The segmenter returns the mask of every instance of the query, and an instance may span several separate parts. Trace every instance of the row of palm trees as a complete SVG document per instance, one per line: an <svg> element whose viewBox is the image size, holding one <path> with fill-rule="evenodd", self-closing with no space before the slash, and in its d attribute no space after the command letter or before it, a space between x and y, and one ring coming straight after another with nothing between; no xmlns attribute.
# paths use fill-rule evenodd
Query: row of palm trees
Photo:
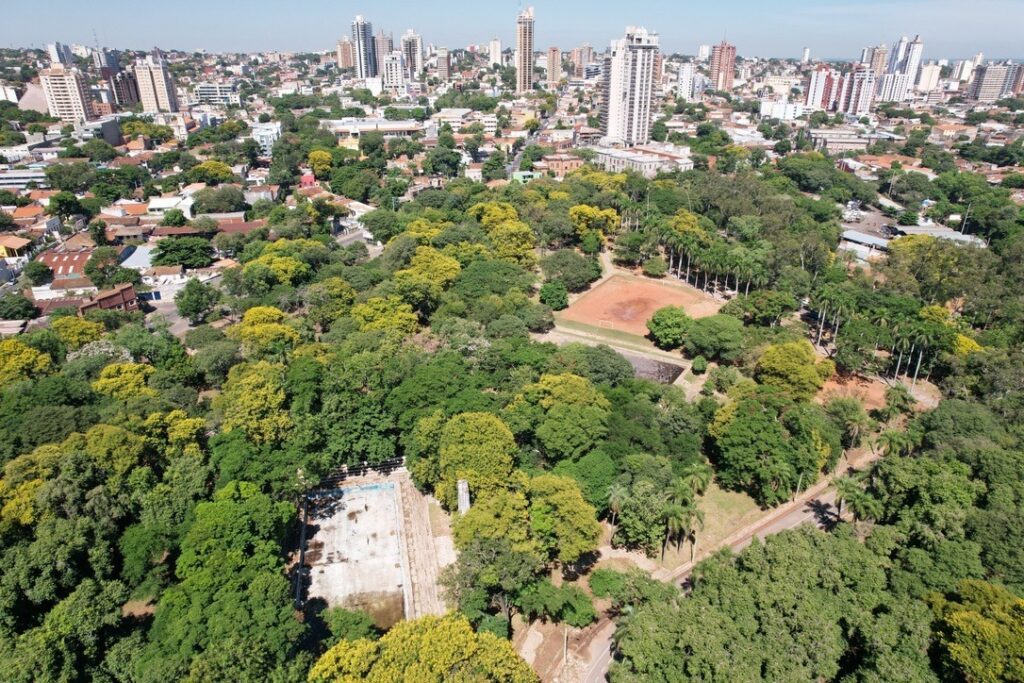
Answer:
<svg viewBox="0 0 1024 683"><path fill-rule="evenodd" d="M659 229L658 240L666 255L670 274L683 280L704 291L715 293L749 294L750 288L763 286L769 283L769 272L768 263L771 256L771 245L763 240L749 244L729 241L716 234L709 233L698 226L688 225L670 221Z"/></svg>
<svg viewBox="0 0 1024 683"><path fill-rule="evenodd" d="M826 283L811 293L810 306L819 320L814 343L820 346L827 328L833 345L837 342L843 325L858 320L871 323L870 339L863 339L868 333L863 326L855 328L862 341L872 343L875 353L882 349L889 351L889 372L895 381L901 374L912 379L912 385L916 386L925 358L933 359L938 351L951 349L956 337L956 328L941 322L924 318L920 314L921 309L909 310L885 306L866 307L854 287L844 284Z"/></svg>
<svg viewBox="0 0 1024 683"><path fill-rule="evenodd" d="M690 560L694 559L698 532L704 529L704 512L699 507L697 498L705 492L713 478L713 469L705 462L688 464L673 481L663 497L660 513L661 520L664 525L661 556L663 562L667 546L674 541L678 552L684 543L690 543ZM611 524L614 529L624 506L630 498L631 494L630 488L621 482L615 482L608 488L607 503Z"/></svg>

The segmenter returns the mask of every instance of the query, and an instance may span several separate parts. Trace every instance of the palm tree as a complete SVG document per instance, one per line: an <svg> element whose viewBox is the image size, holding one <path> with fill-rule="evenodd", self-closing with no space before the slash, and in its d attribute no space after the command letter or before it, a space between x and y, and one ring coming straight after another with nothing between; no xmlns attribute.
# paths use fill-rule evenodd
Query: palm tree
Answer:
<svg viewBox="0 0 1024 683"><path fill-rule="evenodd" d="M710 484L713 478L714 473L710 465L706 462L695 462L687 465L682 468L680 475L680 479L691 493L691 499L693 495L702 495Z"/></svg>
<svg viewBox="0 0 1024 683"><path fill-rule="evenodd" d="M877 441L882 450L887 456L896 455L902 455L909 452L913 445L911 437L904 431L890 429L883 432L879 435Z"/></svg>
<svg viewBox="0 0 1024 683"><path fill-rule="evenodd" d="M691 542L691 556L690 561L693 562L695 555L695 551L697 540L697 536L698 526L700 531L704 531L704 524L705 520L704 513L695 503L687 507L685 511L687 518L685 541Z"/></svg>
<svg viewBox="0 0 1024 683"><path fill-rule="evenodd" d="M614 532L618 515L620 514L623 506L630 497L630 493L627 487L621 483L615 482L610 485L607 494L607 502L608 508L611 513L611 524Z"/></svg>
<svg viewBox="0 0 1024 683"><path fill-rule="evenodd" d="M866 491L861 491L861 493L848 501L848 506L853 517L855 530L858 526L858 523L863 520L876 520L880 518L884 511L881 501L876 498Z"/></svg>
<svg viewBox="0 0 1024 683"><path fill-rule="evenodd" d="M677 539L677 548L678 546L678 540L684 536L687 530L687 508L680 504L674 503L667 504L661 513L665 524L665 535L663 541L661 557L663 563L667 545L671 539Z"/></svg>
<svg viewBox="0 0 1024 683"><path fill-rule="evenodd" d="M843 502L849 502L863 492L859 482L852 477L848 476L838 478L833 482L836 489L836 517L837 521L841 521L842 508Z"/></svg>

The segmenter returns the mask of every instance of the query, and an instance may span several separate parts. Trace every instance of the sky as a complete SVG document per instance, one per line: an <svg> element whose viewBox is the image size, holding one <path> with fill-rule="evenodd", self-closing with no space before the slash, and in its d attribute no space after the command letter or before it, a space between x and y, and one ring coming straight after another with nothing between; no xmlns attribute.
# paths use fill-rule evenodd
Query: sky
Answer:
<svg viewBox="0 0 1024 683"><path fill-rule="evenodd" d="M718 0L535 0L537 51L554 45L566 50L585 42L601 49L632 24L659 33L664 53L694 54L700 44L714 44L726 36L742 56L798 57L806 46L818 58L856 58L862 46L894 42L899 36L920 34L925 44L925 59L961 58L983 51L988 58L1024 57L1024 0ZM255 52L268 50L311 51L331 49L342 34L350 34L350 23L357 13L397 38L410 27L422 35L425 43L457 48L498 38L508 47L514 43L515 18L522 4L514 0L345 0L178 0L168 3L119 0L6 0L0 35L1 47L41 47L53 41L94 45L93 29L101 45L113 47Z"/></svg>

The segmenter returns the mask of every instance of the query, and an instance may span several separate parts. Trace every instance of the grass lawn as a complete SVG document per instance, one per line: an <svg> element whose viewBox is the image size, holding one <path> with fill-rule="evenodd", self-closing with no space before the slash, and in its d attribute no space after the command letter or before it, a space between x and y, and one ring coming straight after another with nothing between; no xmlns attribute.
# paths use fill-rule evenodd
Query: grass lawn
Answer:
<svg viewBox="0 0 1024 683"><path fill-rule="evenodd" d="M558 327L595 337L606 339L608 343L627 348L631 348L641 351L652 351L657 352L661 351L647 338L625 332L586 324L566 319L555 312L554 317Z"/></svg>
<svg viewBox="0 0 1024 683"><path fill-rule="evenodd" d="M705 517L704 530L697 534L697 551L701 552L723 541L734 532L752 523L764 514L753 499L748 494L723 490L713 482L699 502ZM670 545L665 556L664 567L672 569L690 560L690 547L686 543L677 551L674 545Z"/></svg>

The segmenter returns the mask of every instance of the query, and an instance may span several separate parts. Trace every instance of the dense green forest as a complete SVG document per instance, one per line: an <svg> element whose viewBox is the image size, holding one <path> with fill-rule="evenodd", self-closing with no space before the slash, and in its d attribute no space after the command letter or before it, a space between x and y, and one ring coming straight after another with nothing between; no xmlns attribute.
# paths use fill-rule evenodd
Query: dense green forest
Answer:
<svg viewBox="0 0 1024 683"><path fill-rule="evenodd" d="M181 340L131 314L55 315L50 327L0 341L0 549L0 678L6 681L275 681L394 680L396 662L420 662L424 680L446 680L448 651L471 680L532 680L506 640L514 613L583 627L596 617L590 597L578 584L550 580L587 571L605 517L615 527L615 543L654 554L697 533L696 498L712 478L771 507L810 485L876 428L886 456L866 474L841 482L843 500L858 520L829 532L790 531L736 557L718 556L699 566L686 593L634 577L597 573L620 619L612 680L1019 680L1024 676L1021 445L1021 214L1002 193L957 174L943 174L929 186L951 213L970 200L988 250L917 238L896 241L889 264L867 273L837 257L838 201L856 195L874 201L878 189L839 173L826 158L811 153L731 175L697 171L654 179L584 170L561 182L545 179L493 189L461 179L363 219L385 249L371 261L364 246L339 247L328 232L330 213L321 202L260 208L270 227L215 243L242 264L224 275L222 287L190 286L177 303L197 325ZM444 576L448 594L462 615L401 625L382 637L355 613L295 614L286 563L297 546L297 504L303 493L341 465L384 461L403 456L417 484L451 509L457 478L471 482L475 507L454 523L460 561ZM583 291L599 276L602 250L622 265L643 267L734 298L716 317L693 320L680 311L659 312L650 326L657 344L715 364L701 397L689 402L680 389L634 378L630 364L607 347L537 343L529 334L550 329L567 292ZM938 383L947 399L931 412L913 415L906 390L892 389L885 409L869 415L858 402L810 400L835 369ZM380 144L358 159L332 153L323 172L343 184L366 173L375 179L392 151ZM291 164L317 150L311 129L282 139L273 172L288 178ZM160 252L190 258L197 249L171 241ZM829 350L830 359L816 362L811 341Z"/></svg>

